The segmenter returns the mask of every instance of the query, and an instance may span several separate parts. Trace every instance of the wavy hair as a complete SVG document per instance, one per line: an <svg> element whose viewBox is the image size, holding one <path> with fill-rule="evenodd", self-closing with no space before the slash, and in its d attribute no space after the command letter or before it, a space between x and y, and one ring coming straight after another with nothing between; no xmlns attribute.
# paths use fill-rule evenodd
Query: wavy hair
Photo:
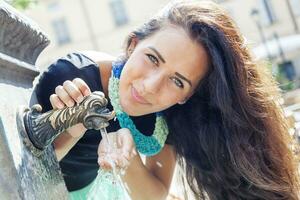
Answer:
<svg viewBox="0 0 300 200"><path fill-rule="evenodd" d="M189 35L191 39L204 47L210 59L210 70L200 83L192 97L183 105L176 105L164 111L177 156L178 162L184 171L185 177L190 188L197 199L223 200L228 199L267 199L271 200L282 199L295 200L299 198L299 185L296 158L289 148L291 142L285 117L278 102L279 90L265 66L260 65L254 61L246 44L238 29L225 10L215 3L208 1L193 2L187 1L170 3L158 14L129 35L125 43L125 48L128 48L133 37L142 40L148 37L168 24L172 24L183 28Z"/></svg>

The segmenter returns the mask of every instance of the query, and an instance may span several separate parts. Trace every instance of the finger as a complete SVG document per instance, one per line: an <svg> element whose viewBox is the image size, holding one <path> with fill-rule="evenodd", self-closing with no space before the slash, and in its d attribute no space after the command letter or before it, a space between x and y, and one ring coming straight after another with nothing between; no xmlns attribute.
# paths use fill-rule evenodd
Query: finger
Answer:
<svg viewBox="0 0 300 200"><path fill-rule="evenodd" d="M52 94L49 99L53 109L61 109L65 107L65 105L56 94Z"/></svg>
<svg viewBox="0 0 300 200"><path fill-rule="evenodd" d="M64 82L63 85L64 90L66 91L71 98L73 102L77 102L80 103L83 99L83 95L77 86L71 81L68 80Z"/></svg>
<svg viewBox="0 0 300 200"><path fill-rule="evenodd" d="M104 162L105 162L103 157L102 156L100 157L99 155L98 159L98 163L101 168L104 168Z"/></svg>
<svg viewBox="0 0 300 200"><path fill-rule="evenodd" d="M73 81L73 82L84 96L87 96L91 94L90 88L89 87L86 82L79 78L75 78Z"/></svg>
<svg viewBox="0 0 300 200"><path fill-rule="evenodd" d="M107 153L105 152L99 152L98 155L98 159L102 159L102 161L105 157Z"/></svg>
<svg viewBox="0 0 300 200"><path fill-rule="evenodd" d="M122 145L122 146L120 154L126 158L124 159L130 160L133 156L135 154L130 153L134 150L134 146L130 144L130 143L123 139L124 140L118 142L124 143Z"/></svg>
<svg viewBox="0 0 300 200"><path fill-rule="evenodd" d="M74 105L74 101L73 100L66 91L64 87L60 85L55 88L55 92L58 97L63 103L69 107L72 107Z"/></svg>
<svg viewBox="0 0 300 200"><path fill-rule="evenodd" d="M116 132L109 132L108 135L108 140L107 142L106 138L102 138L102 139L98 147L98 153L103 152L108 152L110 149L111 151L118 147L114 144L116 144L117 134Z"/></svg>
<svg viewBox="0 0 300 200"><path fill-rule="evenodd" d="M119 168L123 169L128 167L130 163L130 160L123 156L120 156L118 159L117 165L118 163L118 168Z"/></svg>
<svg viewBox="0 0 300 200"><path fill-rule="evenodd" d="M129 159L128 159L123 155L122 150L123 149L115 149L113 152L106 154L105 158L104 156L104 160L106 160L110 165L110 167L114 166L118 168L123 168L128 166L129 164Z"/></svg>
<svg viewBox="0 0 300 200"><path fill-rule="evenodd" d="M103 154L104 152L104 154L108 153L109 147L106 141L107 140L102 139L98 147L98 155Z"/></svg>
<svg viewBox="0 0 300 200"><path fill-rule="evenodd" d="M98 163L101 168L107 170L112 170L113 168L118 169L125 169L129 166L130 162L129 160L128 160L123 156L119 153L115 152L111 154L106 154L104 157L102 153L102 155L98 157Z"/></svg>
<svg viewBox="0 0 300 200"><path fill-rule="evenodd" d="M118 165L116 157L111 155L106 154L105 156L99 156L98 159L98 163L101 168L105 169L110 170L114 167L117 167Z"/></svg>
<svg viewBox="0 0 300 200"><path fill-rule="evenodd" d="M110 164L104 161L101 161L99 164L100 168L104 170L110 170L113 168L109 165Z"/></svg>
<svg viewBox="0 0 300 200"><path fill-rule="evenodd" d="M128 166L129 164L129 160L124 157L121 152L121 150L114 152L114 154L111 154L110 157L110 164L114 164L116 168L124 168ZM112 162L114 163L111 163Z"/></svg>
<svg viewBox="0 0 300 200"><path fill-rule="evenodd" d="M108 164L106 160L106 153L100 153L98 156L98 163L100 167L104 169L107 168Z"/></svg>
<svg viewBox="0 0 300 200"><path fill-rule="evenodd" d="M134 141L131 134L129 129L125 128L118 130L117 144L122 148L122 153L128 157L128 159L130 155L130 151L131 153L135 147Z"/></svg>
<svg viewBox="0 0 300 200"><path fill-rule="evenodd" d="M135 147L131 152L131 157L133 157L137 155L137 152Z"/></svg>

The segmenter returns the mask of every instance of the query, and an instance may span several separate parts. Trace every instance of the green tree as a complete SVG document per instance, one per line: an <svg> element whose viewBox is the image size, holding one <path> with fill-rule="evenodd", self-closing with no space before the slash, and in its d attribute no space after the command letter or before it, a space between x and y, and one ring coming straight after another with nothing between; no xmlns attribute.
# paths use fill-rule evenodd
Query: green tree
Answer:
<svg viewBox="0 0 300 200"><path fill-rule="evenodd" d="M31 5L36 3L38 1L34 0L5 0L14 7L18 9L19 9L23 10L27 8Z"/></svg>

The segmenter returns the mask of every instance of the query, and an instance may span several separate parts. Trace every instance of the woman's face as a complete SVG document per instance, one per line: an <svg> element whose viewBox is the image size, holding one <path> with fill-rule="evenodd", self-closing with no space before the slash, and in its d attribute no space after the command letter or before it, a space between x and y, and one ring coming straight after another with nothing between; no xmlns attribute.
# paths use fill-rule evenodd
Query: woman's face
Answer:
<svg viewBox="0 0 300 200"><path fill-rule="evenodd" d="M163 110L189 98L192 95L200 80L204 77L208 70L208 57L204 48L200 45L192 40L183 29L176 26L168 26L146 39L135 43L133 41L129 48L135 49L130 56L123 69L120 79L120 86L119 90L120 96L120 103L124 111L131 116L139 116Z"/></svg>

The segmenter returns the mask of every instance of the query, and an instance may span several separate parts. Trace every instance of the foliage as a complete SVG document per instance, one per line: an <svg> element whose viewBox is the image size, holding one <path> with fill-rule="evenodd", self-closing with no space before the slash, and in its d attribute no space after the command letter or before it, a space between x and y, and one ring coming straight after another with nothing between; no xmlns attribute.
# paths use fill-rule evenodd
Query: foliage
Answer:
<svg viewBox="0 0 300 200"><path fill-rule="evenodd" d="M37 1L35 0L6 0L7 2L8 3L12 5L14 7L18 9L23 10L27 8L33 4L36 4Z"/></svg>
<svg viewBox="0 0 300 200"><path fill-rule="evenodd" d="M276 76L275 77L276 80L279 84L279 86L283 91L284 92L290 91L296 89L297 85L296 87L295 81L291 81L287 79L286 75L282 66L278 65L280 66L276 65L278 66L272 66L274 67L278 68L277 69L275 73L272 74Z"/></svg>

